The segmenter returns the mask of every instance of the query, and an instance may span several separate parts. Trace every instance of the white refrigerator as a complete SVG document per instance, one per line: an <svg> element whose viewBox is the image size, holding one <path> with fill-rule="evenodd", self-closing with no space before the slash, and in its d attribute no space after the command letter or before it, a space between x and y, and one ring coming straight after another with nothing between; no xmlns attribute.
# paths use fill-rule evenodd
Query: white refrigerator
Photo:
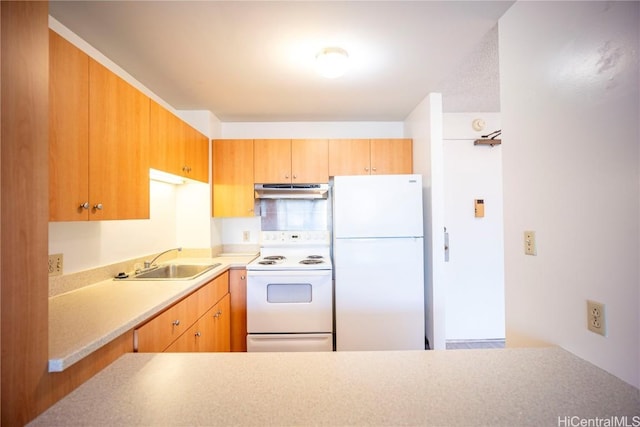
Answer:
<svg viewBox="0 0 640 427"><path fill-rule="evenodd" d="M371 175L367 176L338 176L334 178L333 195L333 220L335 291L336 351L362 350L425 350L424 283L422 175Z"/></svg>

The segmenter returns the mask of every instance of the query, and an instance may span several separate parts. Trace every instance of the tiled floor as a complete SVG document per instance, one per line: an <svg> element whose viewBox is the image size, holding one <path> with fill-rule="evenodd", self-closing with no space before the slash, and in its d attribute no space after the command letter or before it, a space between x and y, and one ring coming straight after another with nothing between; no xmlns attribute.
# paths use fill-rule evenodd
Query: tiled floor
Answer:
<svg viewBox="0 0 640 427"><path fill-rule="evenodd" d="M481 349L504 348L505 346L505 341L502 339L492 339L490 340L452 340L446 342L446 349Z"/></svg>

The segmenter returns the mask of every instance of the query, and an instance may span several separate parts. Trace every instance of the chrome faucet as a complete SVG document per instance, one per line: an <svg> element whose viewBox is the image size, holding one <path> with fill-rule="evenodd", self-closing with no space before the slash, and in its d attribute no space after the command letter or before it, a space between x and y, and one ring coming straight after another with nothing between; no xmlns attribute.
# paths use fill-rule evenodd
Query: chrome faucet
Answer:
<svg viewBox="0 0 640 427"><path fill-rule="evenodd" d="M174 248L164 251L159 254L154 258L150 261L144 261L144 268L146 269L150 268L159 257L171 251L176 250L179 252L183 251L182 250L182 247L177 247L179 248Z"/></svg>

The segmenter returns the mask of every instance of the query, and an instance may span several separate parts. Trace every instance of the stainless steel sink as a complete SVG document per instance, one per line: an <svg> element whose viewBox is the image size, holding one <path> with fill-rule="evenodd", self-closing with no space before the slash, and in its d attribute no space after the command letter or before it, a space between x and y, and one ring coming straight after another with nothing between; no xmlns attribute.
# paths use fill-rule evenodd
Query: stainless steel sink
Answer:
<svg viewBox="0 0 640 427"><path fill-rule="evenodd" d="M221 265L220 263L216 263L209 265L172 264L162 265L131 276L123 280L189 280L201 275Z"/></svg>

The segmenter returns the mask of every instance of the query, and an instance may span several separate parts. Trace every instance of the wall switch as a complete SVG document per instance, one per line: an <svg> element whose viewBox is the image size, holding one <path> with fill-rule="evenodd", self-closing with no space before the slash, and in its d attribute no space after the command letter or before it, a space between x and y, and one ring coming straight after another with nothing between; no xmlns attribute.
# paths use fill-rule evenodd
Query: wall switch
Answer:
<svg viewBox="0 0 640 427"><path fill-rule="evenodd" d="M605 305L601 303L589 300L587 300L587 326L589 330L593 332L601 335L606 337L605 307Z"/></svg>
<svg viewBox="0 0 640 427"><path fill-rule="evenodd" d="M249 242L250 240L250 231L243 231L243 242Z"/></svg>
<svg viewBox="0 0 640 427"><path fill-rule="evenodd" d="M537 254L537 250L535 236L535 231L525 231L524 234L524 251L525 255L529 255L536 256Z"/></svg>
<svg viewBox="0 0 640 427"><path fill-rule="evenodd" d="M63 274L63 254L55 254L49 255L48 264L48 268L49 276L55 276Z"/></svg>

